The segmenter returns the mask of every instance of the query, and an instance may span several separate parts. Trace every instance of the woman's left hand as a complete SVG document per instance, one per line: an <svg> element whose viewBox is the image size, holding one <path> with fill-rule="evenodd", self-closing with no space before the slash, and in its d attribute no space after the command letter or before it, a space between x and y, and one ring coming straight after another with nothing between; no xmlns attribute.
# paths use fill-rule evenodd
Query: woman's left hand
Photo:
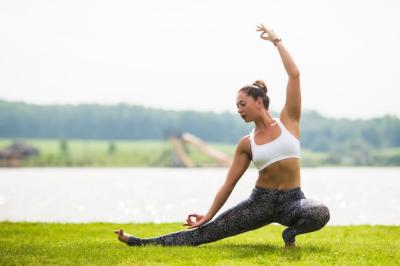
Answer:
<svg viewBox="0 0 400 266"><path fill-rule="evenodd" d="M189 214L186 220L187 223L182 225L189 226L188 229L201 226L201 225L206 223L211 220L209 217L203 215L197 214ZM191 217L195 217L196 219L196 221L194 223L191 219Z"/></svg>

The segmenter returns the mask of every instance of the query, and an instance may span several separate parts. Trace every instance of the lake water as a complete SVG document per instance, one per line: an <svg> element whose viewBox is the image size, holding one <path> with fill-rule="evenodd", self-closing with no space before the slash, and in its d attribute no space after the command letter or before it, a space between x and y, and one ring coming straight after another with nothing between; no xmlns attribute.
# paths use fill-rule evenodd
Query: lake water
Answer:
<svg viewBox="0 0 400 266"><path fill-rule="evenodd" d="M0 221L85 222L93 222L97 221L121 223L132 222L183 222L187 215L191 213L205 214L213 201L215 195L225 179L228 168L60 168L23 168L21 169L0 169ZM302 181L301 185L306 197L324 202L330 209L331 215L330 225L375 224L400 225L400 168L358 168L354 167L344 168L322 167L320 168L301 168ZM226 209L235 205L249 196L255 184L257 173L256 169L250 168L239 181L230 197L217 215Z"/></svg>

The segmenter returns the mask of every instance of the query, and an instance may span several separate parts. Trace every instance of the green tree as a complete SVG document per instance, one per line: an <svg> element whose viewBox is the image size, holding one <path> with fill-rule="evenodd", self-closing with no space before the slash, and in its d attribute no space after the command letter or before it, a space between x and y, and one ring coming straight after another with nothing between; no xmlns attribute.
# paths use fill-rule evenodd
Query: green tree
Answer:
<svg viewBox="0 0 400 266"><path fill-rule="evenodd" d="M111 141L108 146L108 155L112 156L113 155L115 154L117 146L116 145L113 141Z"/></svg>
<svg viewBox="0 0 400 266"><path fill-rule="evenodd" d="M62 139L59 141L60 153L62 157L67 157L69 156L69 152L68 141L66 139Z"/></svg>

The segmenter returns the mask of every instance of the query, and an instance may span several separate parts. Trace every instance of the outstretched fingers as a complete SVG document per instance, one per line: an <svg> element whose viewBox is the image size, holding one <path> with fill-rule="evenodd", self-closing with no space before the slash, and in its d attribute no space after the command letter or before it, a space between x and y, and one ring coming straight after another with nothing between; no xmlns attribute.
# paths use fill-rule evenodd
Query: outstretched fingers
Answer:
<svg viewBox="0 0 400 266"><path fill-rule="evenodd" d="M266 27L261 23L260 22L260 26L257 26L257 31L268 31Z"/></svg>
<svg viewBox="0 0 400 266"><path fill-rule="evenodd" d="M271 40L271 35L268 29L262 24L260 25L262 26L257 26L257 30L255 30L261 32L260 37L262 39L267 40Z"/></svg>

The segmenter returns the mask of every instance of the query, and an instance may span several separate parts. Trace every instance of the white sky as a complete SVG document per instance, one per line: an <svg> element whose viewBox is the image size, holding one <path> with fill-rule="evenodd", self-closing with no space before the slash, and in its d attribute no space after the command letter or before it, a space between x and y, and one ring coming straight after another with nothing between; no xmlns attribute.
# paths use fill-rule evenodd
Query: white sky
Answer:
<svg viewBox="0 0 400 266"><path fill-rule="evenodd" d="M251 83L257 79L265 80L269 89L272 110L280 111L284 103L287 78L277 50L272 44L260 39L255 27L261 22L274 29L292 55L301 72L303 109L314 109L330 117L367 118L391 114L400 116L400 50L400 1L387 1L264 1L200 0L100 1L96 0L60 1L25 1L3 0L0 4L0 99L11 100L21 100L32 103L101 103L112 104L122 102L175 110L228 111L236 112L235 100L237 90L243 85Z"/></svg>

